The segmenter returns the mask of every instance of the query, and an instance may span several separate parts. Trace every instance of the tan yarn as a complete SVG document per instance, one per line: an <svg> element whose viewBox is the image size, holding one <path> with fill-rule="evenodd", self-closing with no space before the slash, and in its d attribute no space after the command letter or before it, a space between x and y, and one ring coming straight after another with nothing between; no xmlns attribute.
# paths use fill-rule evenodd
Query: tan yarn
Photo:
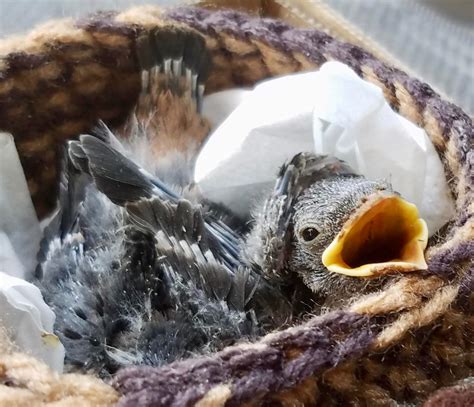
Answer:
<svg viewBox="0 0 474 407"><path fill-rule="evenodd" d="M232 393L230 385L218 385L210 390L200 401L195 404L195 407L205 407L224 406L226 401L228 400Z"/></svg>
<svg viewBox="0 0 474 407"><path fill-rule="evenodd" d="M370 315L386 314L400 311L405 309L412 308L420 304L423 300L423 296L431 295L432 293L443 285L443 281L437 277L420 278L415 276L407 276L389 287L384 291L366 296L356 302L350 309L351 311Z"/></svg>
<svg viewBox="0 0 474 407"><path fill-rule="evenodd" d="M441 386L447 386L457 381L456 377L468 377L474 374L474 351L471 338L474 337L474 319L456 311L448 310L441 319L438 317L435 330L427 332L424 339L425 346L421 350L418 338L414 335L405 335L403 339L383 352L376 352L366 357L350 361L307 380L294 389L273 395L269 400L286 407L314 405L381 406L397 406L396 400L405 400L417 404L425 399L426 395L431 393ZM424 370L424 366L417 365L413 362L420 357L420 353L426 354L427 360L438 365L436 376ZM313 398L308 398L309 393Z"/></svg>
<svg viewBox="0 0 474 407"><path fill-rule="evenodd" d="M74 374L59 375L52 371L43 363L31 356L18 352L9 340L4 331L0 328L0 407L34 407L38 406L77 407L92 407L96 406L101 407L111 406L117 401L119 396L113 388L93 376Z"/></svg>
<svg viewBox="0 0 474 407"><path fill-rule="evenodd" d="M448 286L438 290L431 300L421 307L401 315L399 319L387 328L378 336L374 345L375 349L382 349L389 345L398 341L410 330L422 327L431 323L445 312L455 298L458 291L458 287Z"/></svg>
<svg viewBox="0 0 474 407"><path fill-rule="evenodd" d="M378 335L373 346L373 354L363 358L345 363L305 382L298 391L288 391L273 395L272 399L285 406L322 405L332 405L336 403L347 405L393 406L396 399L404 399L407 391L411 393L414 401L423 400L424 395L434 391L440 384L449 385L459 377L466 377L473 374L474 352L472 337L474 337L474 318L449 308L458 291L457 286L444 286L442 280L436 277L422 278L414 276L396 282L383 292L366 296L353 304L350 311L372 315L388 315L406 310ZM440 377L434 380L419 366L412 364L422 351L416 337L408 334L432 323L436 320L438 328L426 336L424 350L431 360L438 364ZM307 397L309 389L314 398L310 402ZM440 366L449 366L448 370Z"/></svg>

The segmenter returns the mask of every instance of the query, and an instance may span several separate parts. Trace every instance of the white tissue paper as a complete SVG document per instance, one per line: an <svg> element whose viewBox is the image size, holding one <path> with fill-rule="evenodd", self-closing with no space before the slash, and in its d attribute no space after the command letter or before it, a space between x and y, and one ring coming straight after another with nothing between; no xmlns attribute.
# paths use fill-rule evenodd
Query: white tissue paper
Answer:
<svg viewBox="0 0 474 407"><path fill-rule="evenodd" d="M237 107L212 134L196 161L195 178L205 196L214 201L223 203L242 216L247 216L254 203L274 182L279 166L301 151L313 151L319 154L330 154L346 161L354 170L370 179L387 179L404 198L418 206L421 216L427 223L431 235L454 215L454 203L449 191L441 161L432 144L424 131L392 110L384 98L379 88L361 79L347 66L338 62L327 62L318 71L291 75L266 81L256 86L252 92L246 93ZM208 97L217 98L216 94Z"/></svg>
<svg viewBox="0 0 474 407"><path fill-rule="evenodd" d="M417 205L421 216L427 223L431 235L445 224L454 214L454 203L448 187L442 163L434 147L424 130L393 111L385 100L380 88L361 79L348 66L335 62L323 64L315 80L314 119L315 150L323 154L333 155L345 161L355 170L369 179L387 179L398 192L407 200Z"/></svg>
<svg viewBox="0 0 474 407"><path fill-rule="evenodd" d="M33 271L36 263L36 253L38 249L41 233L15 146L11 136L0 132L0 317L0 326L6 329L8 335L19 349L42 360L57 372L62 372L65 351L57 336L52 333L55 319L55 315L43 300L40 290L35 286L23 279Z"/></svg>
<svg viewBox="0 0 474 407"><path fill-rule="evenodd" d="M8 275L0 270L0 325L6 329L8 335L19 349L43 361L57 372L62 372L65 352L63 346L56 335L52 333L55 319L55 315L43 300L40 290L32 284L22 279Z"/></svg>
<svg viewBox="0 0 474 407"><path fill-rule="evenodd" d="M23 278L25 274L24 266L21 262L16 254L10 241L8 237L4 232L0 231L0 271L8 271L8 274L14 277Z"/></svg>
<svg viewBox="0 0 474 407"><path fill-rule="evenodd" d="M251 90L243 89L230 89L208 95L204 98L202 108L202 114L209 120L212 132L222 124L222 123L243 100L246 96L252 92Z"/></svg>
<svg viewBox="0 0 474 407"><path fill-rule="evenodd" d="M312 98L306 91L312 72L264 82L256 86L254 90L244 96L243 100L212 134L197 158L195 169L195 179L205 196L214 201L223 203L239 215L246 216L251 205L267 190L273 186L278 168L300 151L313 151Z"/></svg>
<svg viewBox="0 0 474 407"><path fill-rule="evenodd" d="M4 244L10 244L14 249L27 274L34 270L36 263L36 255L38 250L41 237L41 232L39 224L30 196L25 178L15 146L13 138L10 134L0 132L0 232L3 232L8 238L9 243L5 238L0 239L0 253L3 253Z"/></svg>

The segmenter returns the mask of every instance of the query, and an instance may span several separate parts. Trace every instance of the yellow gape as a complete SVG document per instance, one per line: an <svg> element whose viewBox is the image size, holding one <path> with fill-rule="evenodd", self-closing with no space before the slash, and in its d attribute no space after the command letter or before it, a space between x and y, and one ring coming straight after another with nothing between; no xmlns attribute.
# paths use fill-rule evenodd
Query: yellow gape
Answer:
<svg viewBox="0 0 474 407"><path fill-rule="evenodd" d="M355 277L364 277L381 275L396 271L407 272L427 269L424 254L428 238L428 231L425 221L419 217L417 207L397 196L387 196L381 193L372 195L349 219L344 225L341 231L323 253L322 262L329 271Z"/></svg>

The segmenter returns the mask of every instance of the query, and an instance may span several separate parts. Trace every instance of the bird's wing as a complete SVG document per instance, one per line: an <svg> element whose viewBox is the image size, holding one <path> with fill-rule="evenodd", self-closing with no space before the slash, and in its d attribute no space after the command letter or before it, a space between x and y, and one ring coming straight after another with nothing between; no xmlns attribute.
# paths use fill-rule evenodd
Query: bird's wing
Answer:
<svg viewBox="0 0 474 407"><path fill-rule="evenodd" d="M156 197L177 204L182 199L175 192L159 179L150 174L105 142L93 136L87 135L81 135L79 141L70 141L68 153L73 165L91 175L98 190L103 193L114 203L121 206L147 198ZM232 269L236 268L239 263L239 236L235 233L216 217L210 215L205 217L204 230L217 256Z"/></svg>
<svg viewBox="0 0 474 407"><path fill-rule="evenodd" d="M126 208L131 223L144 232L149 233L154 237L154 244L157 255L162 258L161 262L168 270L172 270L176 277L188 281L192 281L197 288L205 291L208 298L219 301L230 299L235 277L240 272L231 268L214 256L214 243L208 239L208 234L200 207L192 204L186 200L180 200L174 203L155 197L127 204ZM258 281L249 276L246 289L243 290L244 301L230 303L231 308L244 310L249 297L254 292L252 288Z"/></svg>
<svg viewBox="0 0 474 407"><path fill-rule="evenodd" d="M282 325L290 319L291 307L278 287L271 285L252 269L239 266L232 268L216 254L216 242L209 232L209 224L204 217L200 207L185 200L174 203L156 197L127 204L126 209L131 221L137 228L154 237L155 250L159 259L160 267L164 269L164 273L172 290L186 282L186 293L197 298L204 293L206 298L215 302L225 302L230 311L250 312L252 316L247 323L246 328L255 334ZM214 317L217 322L217 313Z"/></svg>
<svg viewBox="0 0 474 407"><path fill-rule="evenodd" d="M206 290L215 299L226 299L236 309L245 310L258 291L258 307L271 314L281 313L277 320L284 320L288 318L288 312L283 312L286 302L277 287L270 285L254 270L241 267L240 256L241 237L234 232L214 215L202 212L202 207L181 198L157 178L149 174L105 142L92 136L82 135L78 141L71 142L69 154L73 163L91 175L98 190L103 193L114 203L124 207L134 225L152 234L155 238L159 255L164 257L172 269L194 279L200 288ZM270 311L272 305L277 311ZM266 304L270 300L272 304Z"/></svg>
<svg viewBox="0 0 474 407"><path fill-rule="evenodd" d="M88 155L103 154L104 164L98 171L103 170L104 174L94 173L100 190L101 177L113 179L117 174L112 174L107 170L113 170L120 166L121 154L116 154L117 149L122 153L127 152L120 142L129 143L134 138L130 133L131 122L141 130L135 129L141 136L145 151L160 149L161 159L151 161L163 164L160 172L168 174L176 174L181 172L181 163L193 161L180 153L171 155L177 160L166 159L162 146L176 150L186 142L182 137L202 137L207 134L207 124L199 115L205 83L211 63L202 35L186 27L164 27L142 33L137 40L136 48L137 58L141 72L141 91L131 118L122 130L122 141L118 141L114 134L101 121L94 131L95 138L108 145L94 152L94 142L88 143ZM90 182L89 169L80 167L85 158L83 153L76 143L70 142L67 148L68 153L63 156L60 182L58 211L52 218L45 231L38 258L40 262L44 260L52 240L69 236L77 229L77 221L86 187ZM121 178L126 183L128 198L135 191L143 196L147 196L147 190L154 187L150 185L139 184L145 179L140 176L133 177L133 171L138 169L129 162L124 168L131 170ZM109 187L108 196L113 201L121 201L121 182L103 184L104 188ZM170 188L156 179L151 179L167 198L177 198ZM186 106L179 117L165 114L167 109L174 109L174 103ZM175 127L180 120L186 123L194 122L203 125L191 127ZM193 115L193 120L189 120L188 113ZM185 170L189 176L190 167ZM169 116L172 123L166 121ZM151 138L145 135L151 133ZM193 134L196 130L200 134Z"/></svg>

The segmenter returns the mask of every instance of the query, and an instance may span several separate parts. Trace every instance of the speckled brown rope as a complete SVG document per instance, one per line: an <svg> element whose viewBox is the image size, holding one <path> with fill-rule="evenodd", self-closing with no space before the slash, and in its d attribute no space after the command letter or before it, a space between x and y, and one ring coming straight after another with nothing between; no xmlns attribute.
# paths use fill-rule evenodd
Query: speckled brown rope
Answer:
<svg viewBox="0 0 474 407"><path fill-rule="evenodd" d="M473 189L474 177L473 127L471 119L456 106L443 100L427 85L381 62L360 48L336 40L320 31L295 29L275 20L257 20L236 12L214 12L190 8L170 10L164 17L157 8L139 8L120 13L102 13L80 22L65 21L47 25L19 41L9 40L0 44L0 129L13 132L39 213L44 213L54 199L56 148L61 141L91 127L99 117L112 123L122 120L136 99L138 88L137 66L133 49L137 33L153 27L174 24L189 26L203 34L213 57L214 67L207 84L208 91L250 84L270 76L316 68L327 60L339 60L349 65L362 77L380 87L391 105L407 118L425 129L443 159L457 207L457 214L445 238L428 250L429 273L404 277L381 292L358 300L348 310L313 319L306 324L268 336L255 345L233 347L208 357L178 362L160 369L132 368L119 373L114 384L125 395L119 403L128 405L184 405L195 402L202 406L235 405L260 401L285 405L327 403L385 405L396 401L419 402L436 389L473 374L473 314L472 289L474 285L473 257L474 217Z"/></svg>

